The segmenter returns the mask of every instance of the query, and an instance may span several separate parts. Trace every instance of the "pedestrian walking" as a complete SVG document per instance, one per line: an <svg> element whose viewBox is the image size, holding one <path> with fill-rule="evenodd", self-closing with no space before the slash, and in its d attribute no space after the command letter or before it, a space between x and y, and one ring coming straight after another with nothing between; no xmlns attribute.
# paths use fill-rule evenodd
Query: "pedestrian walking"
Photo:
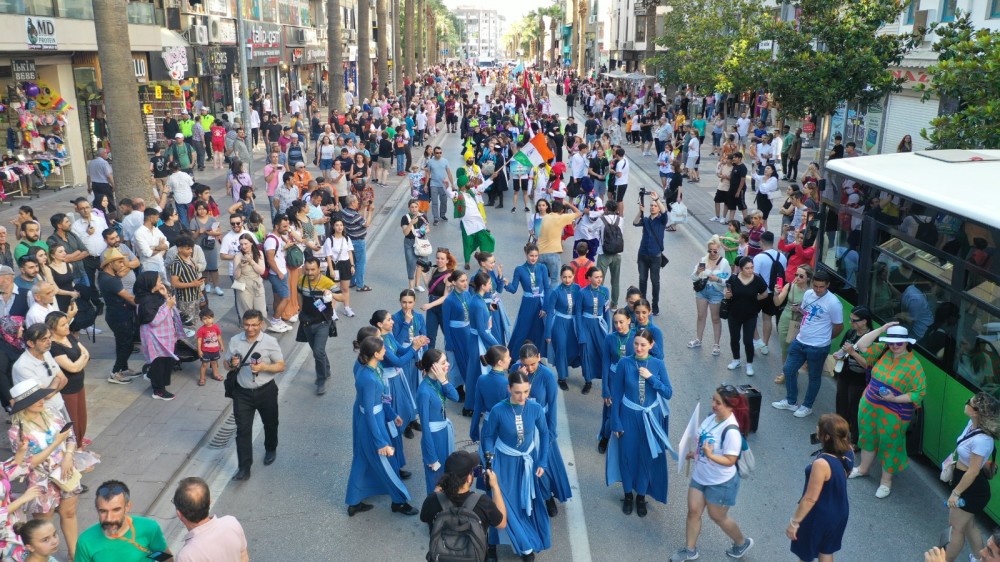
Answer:
<svg viewBox="0 0 1000 562"><path fill-rule="evenodd" d="M465 383L468 378L475 375L469 373L470 368L477 355L478 344L469 332L470 322L470 310L472 295L469 290L469 281L466 273L456 270L449 276L450 290L442 305L442 326L444 331L446 352L451 354L447 358L453 368L449 375L450 380L458 387L464 403L462 415L468 417L472 415L471 401L475 396L474 389L466 388ZM478 375L479 369L477 365L474 369Z"/></svg>
<svg viewBox="0 0 1000 562"><path fill-rule="evenodd" d="M646 299L648 282L652 282L652 315L659 315L660 277L660 270L664 265L664 244L663 240L668 221L667 207L656 193L650 193L651 202L649 215L645 216L645 205L640 203L639 212L633 222L633 226L642 228L642 235L637 257L639 276L639 287L641 295Z"/></svg>
<svg viewBox="0 0 1000 562"><path fill-rule="evenodd" d="M148 365L147 377L153 389L152 398L167 401L174 400L175 396L165 388L170 385L171 377L176 360L175 347L178 340L185 337L177 307L177 297L170 294L159 275L152 271L145 271L137 277L134 289L137 308L137 319L142 350Z"/></svg>
<svg viewBox="0 0 1000 562"><path fill-rule="evenodd" d="M579 367L580 363L579 355L580 349L577 328L577 315L580 304L580 287L574 283L575 271L569 266L562 266L560 273L561 283L547 294L545 301L545 329L544 338L549 351L548 359L553 366L558 376L558 385L563 390L568 390L568 371L570 367Z"/></svg>
<svg viewBox="0 0 1000 562"><path fill-rule="evenodd" d="M178 518L187 530L183 545L175 557L177 562L246 562L250 560L245 533L238 520L232 516L224 516L220 517L210 514L211 504L211 494L207 483L199 477L187 477L179 482L173 496L172 503Z"/></svg>
<svg viewBox="0 0 1000 562"><path fill-rule="evenodd" d="M520 286L522 293L521 301L509 341L509 348L518 350L527 341L544 346L544 334L545 300L549 290L549 276L546 265L539 262L539 248L534 244L529 243L524 246L525 262L515 268L511 282L505 287L509 293L516 293Z"/></svg>
<svg viewBox="0 0 1000 562"><path fill-rule="evenodd" d="M308 344L313 355L315 370L315 391L318 396L326 393L326 381L331 377L331 367L326 351L327 343L331 334L336 336L336 317L334 300L343 300L340 295L333 293L334 282L322 273L319 260L311 256L304 259L304 274L299 281L297 288L302 304L296 341L304 342Z"/></svg>
<svg viewBox="0 0 1000 562"><path fill-rule="evenodd" d="M746 375L752 377L755 373L753 365L755 349L753 337L761 307L761 303L770 297L765 280L755 272L753 259L745 256L737 261L738 274L729 278L725 284L724 297L729 300L727 321L729 329L730 343L733 359L726 367L730 370L738 369L743 363L740 357L740 341L741 333L746 356Z"/></svg>
<svg viewBox="0 0 1000 562"><path fill-rule="evenodd" d="M102 483L97 489L95 495L95 505L99 522L88 528L80 535L75 554L70 550L71 557L74 561L85 562L98 562L109 559L124 562L144 562L150 560L149 554L156 553L171 554L159 523L153 519L131 514L132 506L129 488L125 483L117 480L109 480Z"/></svg>
<svg viewBox="0 0 1000 562"><path fill-rule="evenodd" d="M445 352L431 348L424 353L418 364L423 374L416 393L417 411L423 426L421 437L421 448L427 494L433 496L435 490L445 473L441 459L447 459L454 451L455 446L454 427L446 412L445 405L446 400L458 402L458 392L448 379L449 366Z"/></svg>

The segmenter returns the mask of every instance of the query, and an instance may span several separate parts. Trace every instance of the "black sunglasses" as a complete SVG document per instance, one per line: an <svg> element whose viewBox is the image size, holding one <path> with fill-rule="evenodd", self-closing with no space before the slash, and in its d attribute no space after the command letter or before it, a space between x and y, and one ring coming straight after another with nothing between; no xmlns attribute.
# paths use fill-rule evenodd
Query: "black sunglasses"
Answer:
<svg viewBox="0 0 1000 562"><path fill-rule="evenodd" d="M727 394L738 394L738 391L735 386L726 384L728 385L722 385L717 388L717 391L720 395L724 393Z"/></svg>

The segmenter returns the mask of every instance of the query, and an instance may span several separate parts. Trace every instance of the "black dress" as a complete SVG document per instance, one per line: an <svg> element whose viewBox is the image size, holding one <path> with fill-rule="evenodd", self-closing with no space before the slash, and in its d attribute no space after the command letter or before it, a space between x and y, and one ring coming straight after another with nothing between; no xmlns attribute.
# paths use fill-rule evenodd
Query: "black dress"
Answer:
<svg viewBox="0 0 1000 562"><path fill-rule="evenodd" d="M57 286L59 290L66 291L74 291L74 282L75 274L72 265L67 264L67 273L63 274L50 267L52 274L53 281ZM59 310L63 311L67 311L72 300L72 296L57 294L56 299Z"/></svg>

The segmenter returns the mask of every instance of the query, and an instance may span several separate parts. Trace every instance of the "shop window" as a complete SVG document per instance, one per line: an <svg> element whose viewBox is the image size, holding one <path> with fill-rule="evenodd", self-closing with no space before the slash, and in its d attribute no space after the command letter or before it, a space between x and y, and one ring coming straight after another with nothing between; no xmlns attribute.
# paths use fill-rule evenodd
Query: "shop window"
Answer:
<svg viewBox="0 0 1000 562"><path fill-rule="evenodd" d="M53 0L0 0L0 13L7 14L17 14L41 16L56 16Z"/></svg>
<svg viewBox="0 0 1000 562"><path fill-rule="evenodd" d="M955 20L957 8L957 0L942 0L941 19L942 22L950 22Z"/></svg>
<svg viewBox="0 0 1000 562"><path fill-rule="evenodd" d="M1000 19L1000 0L991 0L990 7L990 19Z"/></svg>
<svg viewBox="0 0 1000 562"><path fill-rule="evenodd" d="M920 0L911 0L908 5L904 13L904 25L913 25L915 20L915 14Z"/></svg>
<svg viewBox="0 0 1000 562"><path fill-rule="evenodd" d="M93 2L89 0L57 0L57 3L60 17L75 19L93 19Z"/></svg>
<svg viewBox="0 0 1000 562"><path fill-rule="evenodd" d="M152 25L156 24L155 11L153 4L141 2L130 2L127 7L129 23L133 24L148 25Z"/></svg>

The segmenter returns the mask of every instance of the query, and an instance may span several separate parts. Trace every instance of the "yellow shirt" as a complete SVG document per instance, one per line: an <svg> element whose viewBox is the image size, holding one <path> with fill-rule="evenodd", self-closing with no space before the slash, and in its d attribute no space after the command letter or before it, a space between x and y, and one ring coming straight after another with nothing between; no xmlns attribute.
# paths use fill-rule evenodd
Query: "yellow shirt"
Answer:
<svg viewBox="0 0 1000 562"><path fill-rule="evenodd" d="M577 217L576 213L564 214L557 214L549 213L542 218L538 240L539 254L562 253L562 241L561 237L564 228L572 223Z"/></svg>

